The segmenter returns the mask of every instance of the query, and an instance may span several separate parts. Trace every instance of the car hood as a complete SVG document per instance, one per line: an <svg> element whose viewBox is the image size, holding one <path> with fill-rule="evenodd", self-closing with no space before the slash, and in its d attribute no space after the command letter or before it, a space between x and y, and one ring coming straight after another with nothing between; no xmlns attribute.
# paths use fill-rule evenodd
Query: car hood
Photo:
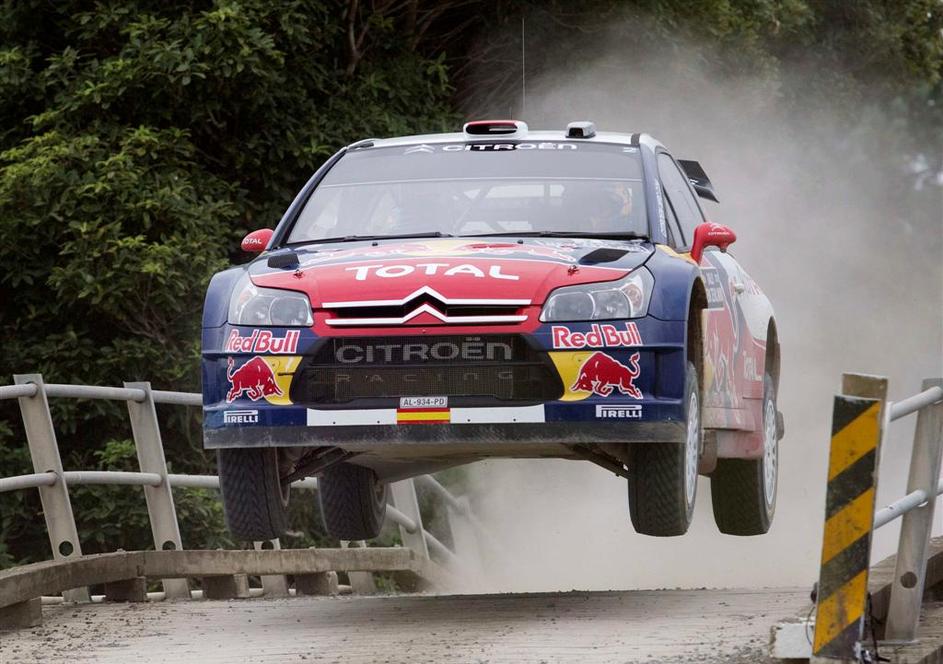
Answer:
<svg viewBox="0 0 943 664"><path fill-rule="evenodd" d="M532 305L542 304L551 290L562 286L619 279L646 261L654 250L649 242L587 239L522 238L518 239L462 239L410 240L348 243L341 245L309 245L296 251L300 262L283 267L271 267L272 258L290 250L273 252L253 262L249 268L252 281L258 286L302 291L308 295L314 309L373 302L389 305L425 293L436 299L471 305L513 300Z"/></svg>

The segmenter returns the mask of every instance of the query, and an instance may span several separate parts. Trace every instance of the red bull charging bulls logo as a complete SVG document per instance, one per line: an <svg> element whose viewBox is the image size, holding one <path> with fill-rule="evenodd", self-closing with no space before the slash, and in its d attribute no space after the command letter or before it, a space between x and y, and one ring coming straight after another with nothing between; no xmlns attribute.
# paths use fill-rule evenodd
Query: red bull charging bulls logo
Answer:
<svg viewBox="0 0 943 664"><path fill-rule="evenodd" d="M638 377L640 373L638 352L632 354L629 359L629 366L624 365L605 353L597 351L590 356L583 364L575 382L570 389L574 391L588 391L600 396L609 397L617 388L621 394L637 399L642 399L642 393L634 384L634 379Z"/></svg>
<svg viewBox="0 0 943 664"><path fill-rule="evenodd" d="M250 399L255 401L268 396L282 396L283 392L278 386L272 369L261 357L254 357L235 370L233 358L229 358L227 376L232 387L227 394L227 402L231 403L245 392Z"/></svg>

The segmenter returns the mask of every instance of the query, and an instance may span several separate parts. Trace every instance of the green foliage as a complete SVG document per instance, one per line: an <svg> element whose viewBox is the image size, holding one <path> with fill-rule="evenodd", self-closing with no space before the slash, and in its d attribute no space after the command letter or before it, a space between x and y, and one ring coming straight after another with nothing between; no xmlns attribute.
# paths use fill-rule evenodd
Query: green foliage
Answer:
<svg viewBox="0 0 943 664"><path fill-rule="evenodd" d="M392 22L374 14L363 18L370 30L372 51L359 57L351 74L344 19L330 2L299 2L283 5L255 0L215 3L199 10L188 3L155 3L129 0L87 7L85 3L22 3L0 13L0 31L5 37L0 53L0 125L9 127L0 148L0 220L5 237L18 239L0 248L0 261L18 267L0 274L2 340L8 351L0 362L0 374L38 369L55 381L112 382L139 377L166 387L196 388L197 312L208 277L228 261L241 234L257 225L273 225L301 183L339 145L367 135L443 129L454 120L448 105L449 84L442 58L427 58L406 47Z"/></svg>
<svg viewBox="0 0 943 664"><path fill-rule="evenodd" d="M10 566L18 562L33 562L51 557L37 490L0 493L0 569ZM0 423L0 475L6 476L32 472L28 450L17 440L11 438L9 428Z"/></svg>
<svg viewBox="0 0 943 664"><path fill-rule="evenodd" d="M199 390L199 312L208 277L235 258L241 235L259 226L273 226L304 181L338 146L366 136L442 130L455 124L448 73L442 53L427 55L423 36L437 31L387 7L340 11L336 3L312 0L277 3L255 0L200 2L117 0L97 2L24 0L0 5L0 231L6 240L0 248L0 375L6 384L14 373L39 372L50 382L115 385L128 380L148 380L161 389ZM51 404L67 468L89 468L91 464L135 467L119 442L128 436L124 404L56 400ZM140 488L74 487L71 498L89 551L147 545L150 537ZM37 560L49 555L35 491L0 495L0 559ZM198 411L177 407L173 414L163 413L165 454L180 472L210 472L211 465L200 451ZM188 545L222 543L218 510L205 492L176 492ZM16 404L0 403L0 477L29 471Z"/></svg>

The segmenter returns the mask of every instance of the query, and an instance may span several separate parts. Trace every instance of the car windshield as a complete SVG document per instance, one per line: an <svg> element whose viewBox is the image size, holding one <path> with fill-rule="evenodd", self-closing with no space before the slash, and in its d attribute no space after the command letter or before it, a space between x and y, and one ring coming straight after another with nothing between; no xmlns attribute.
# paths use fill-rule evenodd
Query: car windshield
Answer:
<svg viewBox="0 0 943 664"><path fill-rule="evenodd" d="M525 143L442 143L359 149L348 152L334 165L307 200L286 240L290 244L359 237L395 237L422 234L447 236L537 234L648 236L639 149L623 145L560 141Z"/></svg>

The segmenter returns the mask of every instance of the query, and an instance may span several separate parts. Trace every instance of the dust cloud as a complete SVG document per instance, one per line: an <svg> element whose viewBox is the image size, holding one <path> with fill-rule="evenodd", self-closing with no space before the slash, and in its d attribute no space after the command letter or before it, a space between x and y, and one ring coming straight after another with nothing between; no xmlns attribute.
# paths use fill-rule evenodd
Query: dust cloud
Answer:
<svg viewBox="0 0 943 664"><path fill-rule="evenodd" d="M527 81L526 113L512 107L512 116L526 121L532 129L561 128L573 120L593 120L600 130L652 133L680 158L699 159L716 186L722 204L704 203L709 219L731 226L739 237L731 252L769 295L776 311L782 348L780 407L785 416L777 515L768 536L741 539L721 535L712 521L709 479L700 478L694 524L685 537L660 539L635 535L628 518L625 481L587 462L490 460L470 468L475 508L508 554L495 560L475 590L531 591L579 589L810 586L817 576L832 398L845 371L886 375L890 380L890 398L894 401L919 391L922 378L943 375L943 189L926 177L920 189L912 183L902 190L895 175L913 165L907 134L887 125L880 116L816 97L784 107L775 86L760 77L718 78L704 64L704 51L629 54L621 43L600 39L595 57L591 54ZM904 493L915 417L892 425L883 449L878 502L880 507ZM882 558L896 548L897 526L891 525L878 532L873 557Z"/></svg>

